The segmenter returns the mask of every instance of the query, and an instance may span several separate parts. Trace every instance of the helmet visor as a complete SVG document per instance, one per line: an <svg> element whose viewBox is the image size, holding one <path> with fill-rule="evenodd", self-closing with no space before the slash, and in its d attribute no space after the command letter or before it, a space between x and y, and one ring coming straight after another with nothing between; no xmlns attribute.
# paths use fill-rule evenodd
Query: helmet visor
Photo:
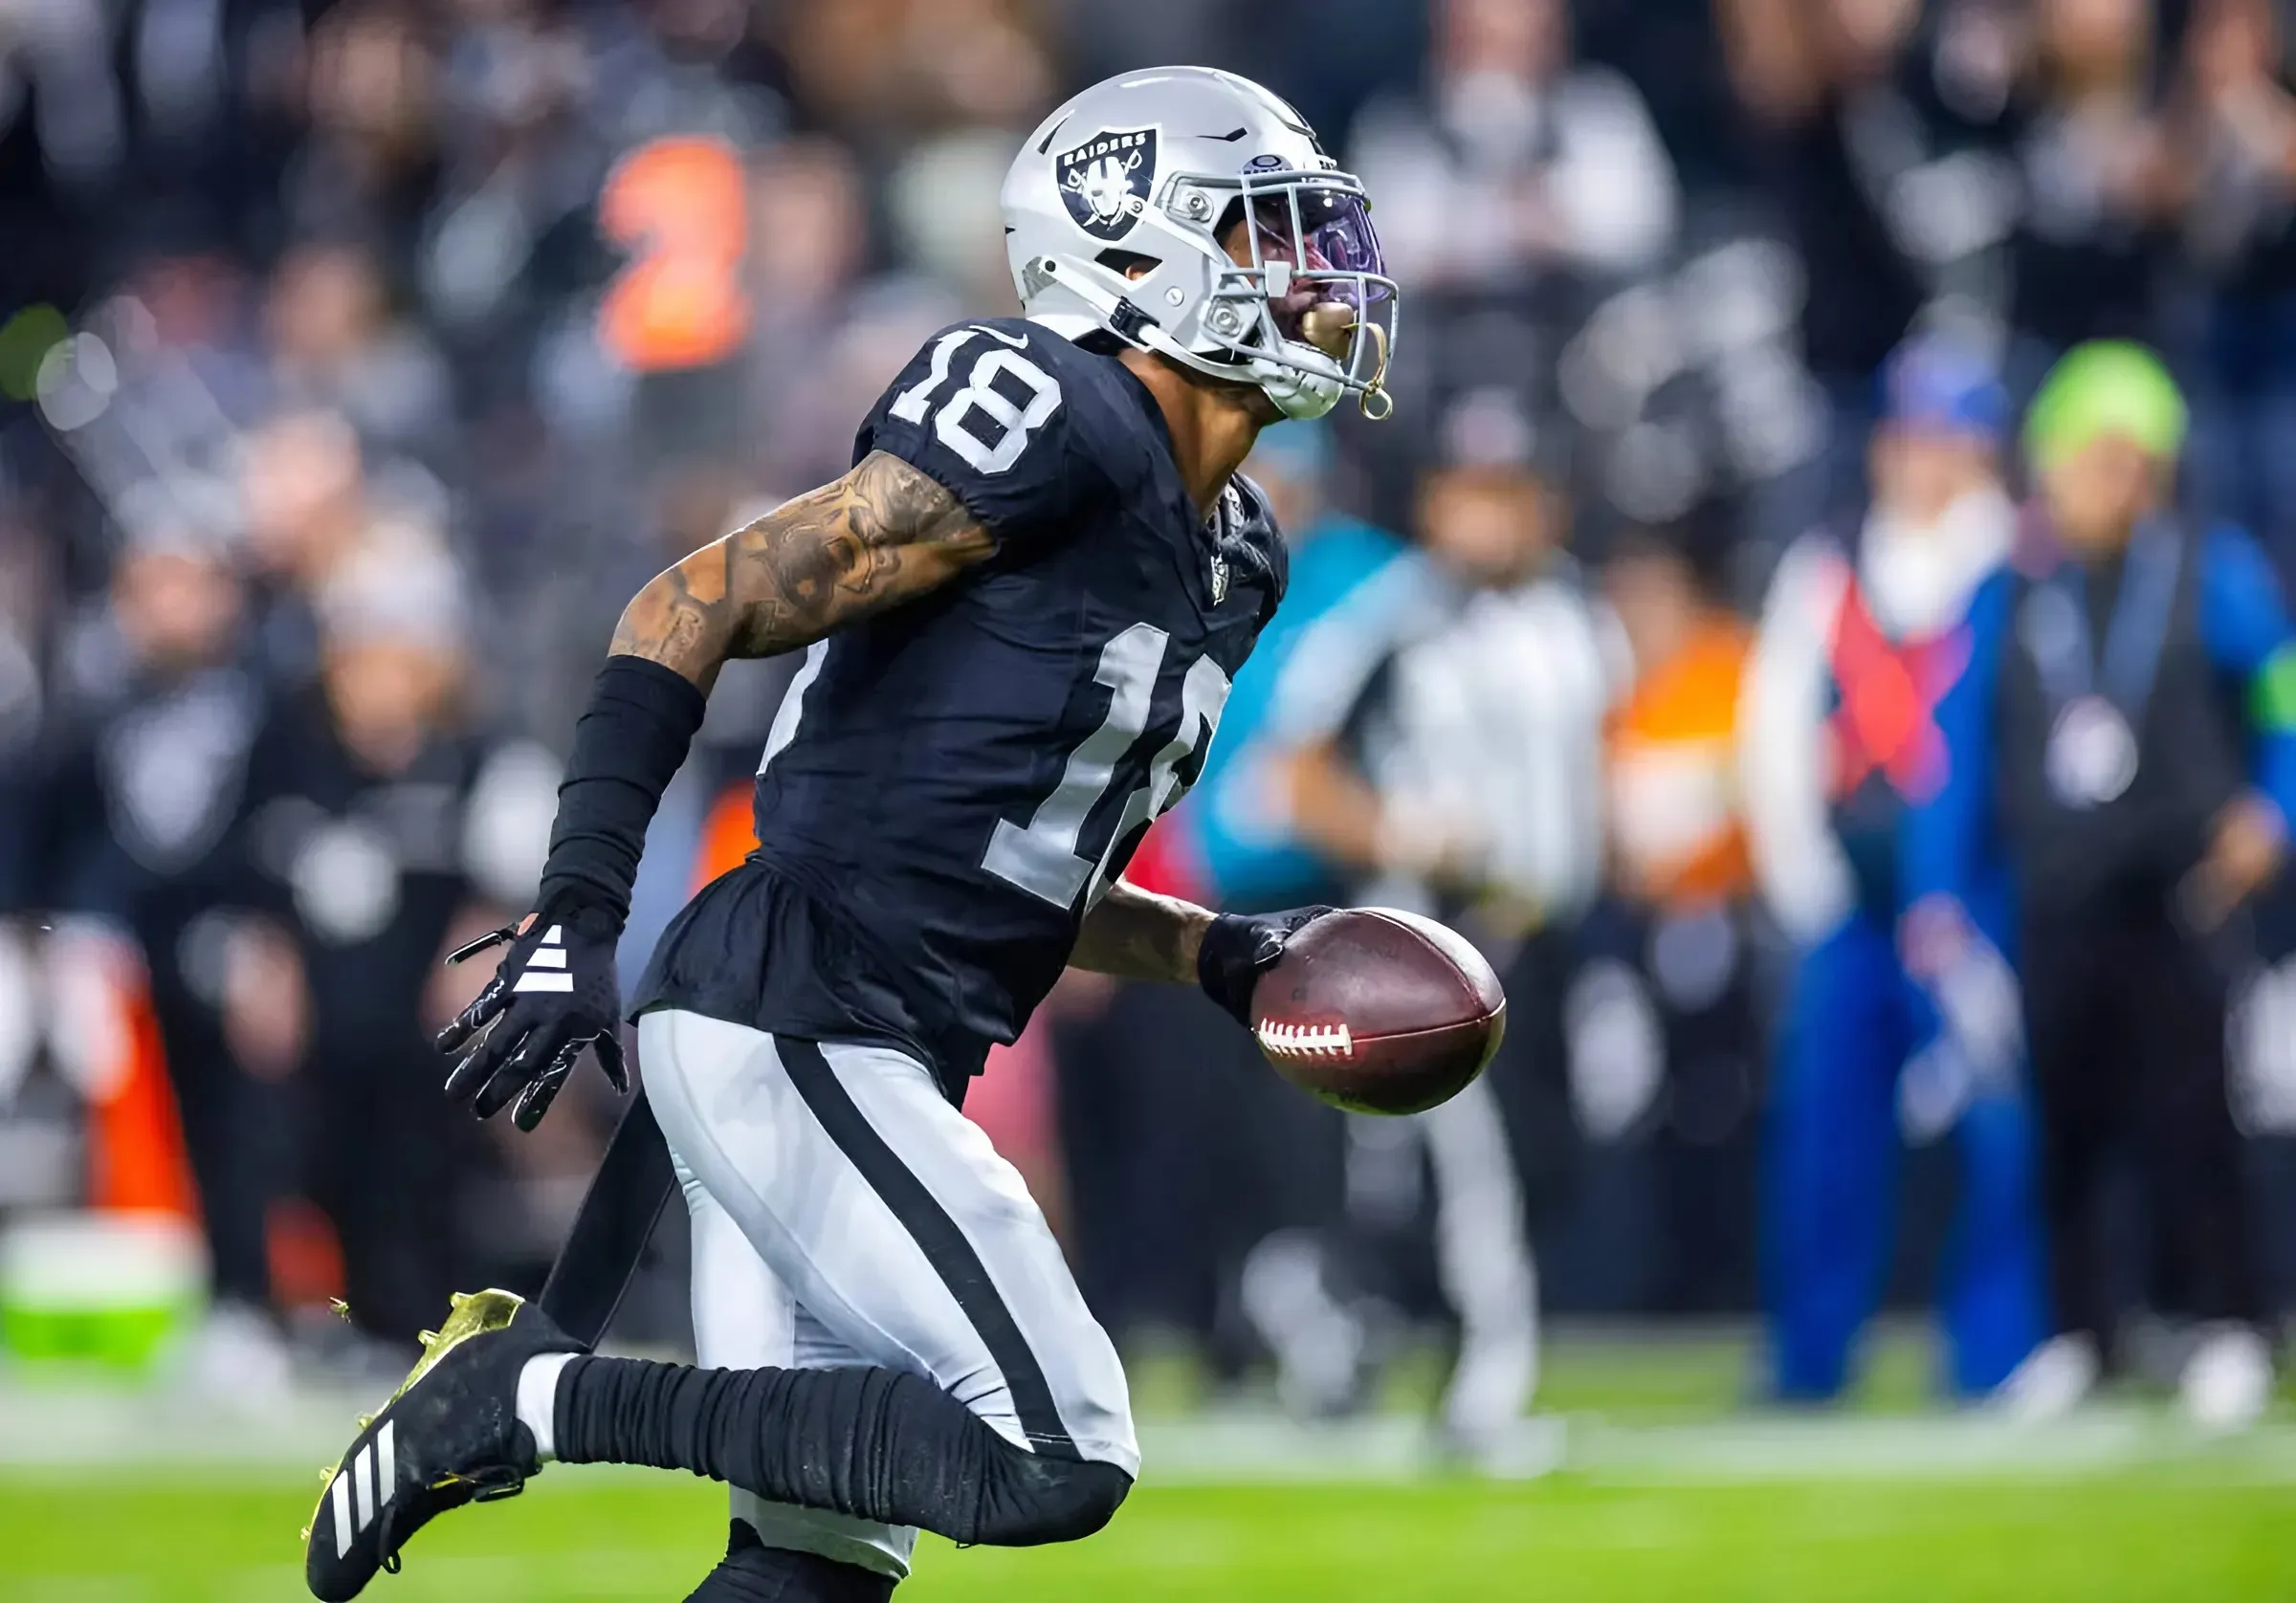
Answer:
<svg viewBox="0 0 2296 1603"><path fill-rule="evenodd" d="M1250 219L1248 266L1264 288L1269 318L1282 339L1314 348L1340 364L1352 384L1371 384L1383 364L1395 293L1365 199L1350 181L1336 182L1314 175L1281 173L1245 178L1245 201ZM1366 326L1382 324L1379 336L1366 337Z"/></svg>
<svg viewBox="0 0 2296 1603"><path fill-rule="evenodd" d="M1280 192L1256 195L1251 204L1259 262L1283 261L1299 270L1386 276L1386 268L1366 202L1360 195L1331 187L1288 187Z"/></svg>

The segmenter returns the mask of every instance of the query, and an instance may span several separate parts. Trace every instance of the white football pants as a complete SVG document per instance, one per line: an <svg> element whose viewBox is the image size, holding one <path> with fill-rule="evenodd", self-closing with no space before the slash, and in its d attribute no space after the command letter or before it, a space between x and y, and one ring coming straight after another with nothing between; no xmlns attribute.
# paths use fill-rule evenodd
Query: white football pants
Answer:
<svg viewBox="0 0 2296 1603"><path fill-rule="evenodd" d="M927 1376L1016 1445L1072 1443L1077 1454L1137 1473L1138 1456L1124 1376L1112 1343L1089 1312L1050 1231L1018 1174L943 1095L926 1066L892 1048L784 1041L741 1025L677 1010L652 1010L638 1022L645 1086L683 1182L693 1235L692 1307L698 1363L711 1368L885 1366ZM770 1503L735 1488L730 1508L770 1547L807 1551L898 1577L906 1574L916 1530Z"/></svg>

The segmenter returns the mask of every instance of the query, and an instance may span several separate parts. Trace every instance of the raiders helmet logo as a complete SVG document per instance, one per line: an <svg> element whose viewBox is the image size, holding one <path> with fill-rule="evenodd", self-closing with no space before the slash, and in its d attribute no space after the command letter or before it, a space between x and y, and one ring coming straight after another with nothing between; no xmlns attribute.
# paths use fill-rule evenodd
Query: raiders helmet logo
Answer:
<svg viewBox="0 0 2296 1603"><path fill-rule="evenodd" d="M1054 176L1069 212L1083 231L1111 242L1127 234L1147 206L1157 167L1158 133L1153 129L1102 131L1055 158Z"/></svg>

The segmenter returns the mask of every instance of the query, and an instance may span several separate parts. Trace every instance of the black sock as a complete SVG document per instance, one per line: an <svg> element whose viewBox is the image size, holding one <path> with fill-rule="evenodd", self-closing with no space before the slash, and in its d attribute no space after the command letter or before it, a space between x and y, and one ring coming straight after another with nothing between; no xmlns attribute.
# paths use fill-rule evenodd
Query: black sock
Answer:
<svg viewBox="0 0 2296 1603"><path fill-rule="evenodd" d="M638 1360L587 1357L574 1359L560 1381L555 1424L557 1457L567 1462L609 1461L683 1469L754 1492L768 1500L941 1531L969 1528L977 1512L982 1426L962 1405L920 1377L880 1368L709 1370Z"/></svg>
<svg viewBox="0 0 2296 1603"><path fill-rule="evenodd" d="M766 1548L749 1525L738 1519L732 1523L726 1557L688 1598L687 1603L888 1603L896 1583L891 1576L806 1552Z"/></svg>
<svg viewBox="0 0 2296 1603"><path fill-rule="evenodd" d="M1019 1545L1074 1539L1101 1528L1130 1488L1130 1476L1114 1464L1029 1452L1013 1445L950 1395L918 1375L880 1368L712 1370L637 1360L584 1356L570 1361L559 1383L554 1422L556 1457L565 1462L617 1462L690 1471L782 1503L927 1529L959 1542Z"/></svg>

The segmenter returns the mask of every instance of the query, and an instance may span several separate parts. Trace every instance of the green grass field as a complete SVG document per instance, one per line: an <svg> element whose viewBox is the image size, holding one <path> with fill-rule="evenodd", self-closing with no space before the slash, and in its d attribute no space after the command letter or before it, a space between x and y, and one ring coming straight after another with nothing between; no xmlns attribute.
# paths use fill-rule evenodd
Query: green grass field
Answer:
<svg viewBox="0 0 2296 1603"><path fill-rule="evenodd" d="M1528 1484L1142 1488L1107 1532L1082 1545L1028 1552L924 1547L904 1603L986 1603L986 1599L1196 1600L1554 1599L1856 1603L1860 1601L2238 1603L2296 1597L2296 1501L2287 1487L2140 1473L2064 1483L1841 1481L1694 1487L1600 1485L1566 1476ZM296 1485L78 1475L0 1482L0 1597L21 1603L285 1603L302 1596L296 1531L310 1499ZM403 1572L366 1594L384 1603L679 1598L701 1574L722 1528L719 1494L698 1483L596 1471L552 1475L515 1502L450 1516L415 1541Z"/></svg>
<svg viewBox="0 0 2296 1603"><path fill-rule="evenodd" d="M2266 1429L2230 1443L2195 1438L2150 1395L2122 1396L2076 1424L2030 1437L1927 1405L1923 1343L1882 1343L1855 1407L1830 1418L1737 1414L1745 1353L1737 1342L1654 1343L1609 1339L1556 1342L1541 1397L1568 1420L1563 1469L1541 1480L1498 1483L1425 1472L1407 1381L1388 1414L1335 1433L1293 1433L1232 1400L1204 1414L1184 1366L1134 1365L1150 1475L1107 1532L1082 1545L1031 1551L959 1550L928 1539L902 1603L1154 1603L1158 1600L1617 1603L2296 1603L2296 1434L2287 1404ZM289 1603L302 1596L298 1531L318 1492L317 1465L348 1431L332 1411L224 1442L202 1422L161 1418L134 1399L0 1388L0 1603ZM414 1541L404 1572L368 1592L375 1603L676 1603L707 1569L723 1538L722 1492L685 1478L588 1468L552 1470L517 1501L450 1515Z"/></svg>

